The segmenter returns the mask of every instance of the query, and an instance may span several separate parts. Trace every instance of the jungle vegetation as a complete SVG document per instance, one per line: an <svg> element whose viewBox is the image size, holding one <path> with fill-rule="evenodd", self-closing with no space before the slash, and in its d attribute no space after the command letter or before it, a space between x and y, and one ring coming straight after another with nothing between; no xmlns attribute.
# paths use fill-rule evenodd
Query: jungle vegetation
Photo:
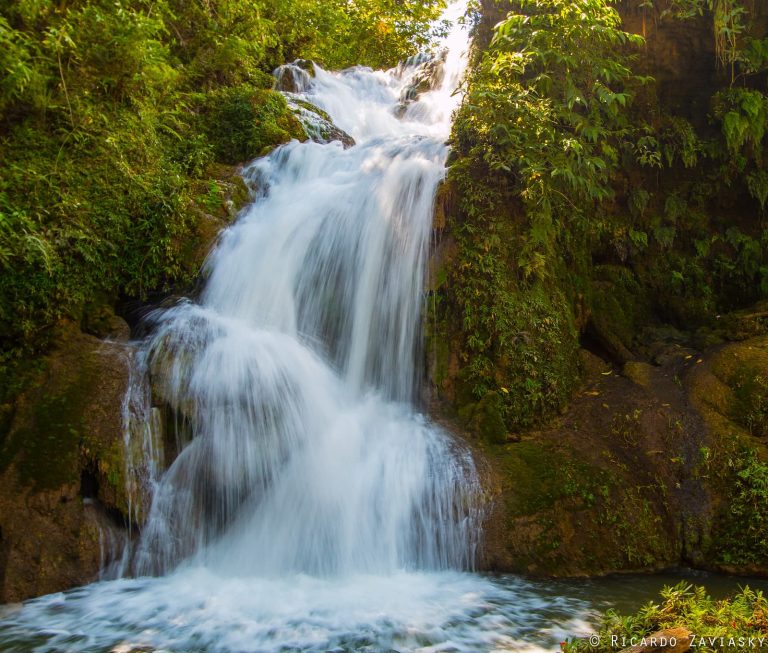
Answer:
<svg viewBox="0 0 768 653"><path fill-rule="evenodd" d="M673 587L665 587L660 594L661 602L651 601L633 615L622 615L612 610L604 615L597 634L600 644L595 644L579 639L562 643L562 649L567 653L584 652L597 653L626 648L622 643L639 642L644 638L658 632L681 627L690 631L695 637L692 650L710 651L736 651L752 646L758 646L768 640L768 600L762 591L745 586L729 598L717 600L708 595L705 588L682 582Z"/></svg>
<svg viewBox="0 0 768 653"><path fill-rule="evenodd" d="M53 325L63 318L80 322L95 305L113 305L119 296L140 297L182 286L197 272L187 260L199 209L222 204L215 163L237 164L297 135L296 126L281 95L271 91L273 68L302 56L333 70L355 64L388 67L430 43L432 24L440 12L442 0L211 0L188 2L176 0L3 0L0 4L0 364L0 403L11 395L32 360L49 345Z"/></svg>
<svg viewBox="0 0 768 653"><path fill-rule="evenodd" d="M701 345L717 343L719 316L768 297L768 174L765 137L768 130L768 42L758 5L748 0L522 0L511 3L488 3L501 18L479 48L467 84L467 95L453 127L454 156L446 192L458 206L449 217L447 228L457 244L457 255L443 271L435 303L437 331L449 339L458 339L461 352L457 404L467 410L490 394L507 429L531 426L566 405L578 376L576 357L581 335L590 334L618 364L630 359L642 328L663 322L695 335ZM647 64L648 45L641 34L626 32L620 15L642 15L643 25L696 22L710 41L712 80L700 80L708 97L705 107L678 106L661 94ZM457 315L463 320L458 330L441 317Z"/></svg>

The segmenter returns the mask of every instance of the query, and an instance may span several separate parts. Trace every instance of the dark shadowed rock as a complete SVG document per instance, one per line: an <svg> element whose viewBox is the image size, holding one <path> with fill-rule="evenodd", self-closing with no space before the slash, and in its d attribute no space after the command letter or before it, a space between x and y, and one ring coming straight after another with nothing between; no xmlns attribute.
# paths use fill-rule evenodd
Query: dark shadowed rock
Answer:
<svg viewBox="0 0 768 653"><path fill-rule="evenodd" d="M123 478L124 460L122 405L129 378L129 353L127 345L106 342L82 333L72 325L61 325L57 345L34 384L17 399L11 424L0 445L0 602L17 601L39 595L63 590L95 579L111 546L118 547L117 532L121 530L118 517L127 507Z"/></svg>

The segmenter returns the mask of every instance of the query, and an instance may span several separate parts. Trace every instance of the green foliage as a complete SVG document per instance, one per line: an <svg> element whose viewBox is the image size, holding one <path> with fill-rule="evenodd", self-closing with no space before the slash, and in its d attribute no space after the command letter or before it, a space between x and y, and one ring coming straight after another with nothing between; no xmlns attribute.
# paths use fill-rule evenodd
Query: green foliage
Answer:
<svg viewBox="0 0 768 653"><path fill-rule="evenodd" d="M732 88L719 94L715 99L715 114L722 122L722 128L728 150L733 155L740 155L745 148L750 148L751 156L761 161L762 142L768 126L768 98L761 91L739 88Z"/></svg>
<svg viewBox="0 0 768 653"><path fill-rule="evenodd" d="M729 467L729 494L727 506L716 525L717 554L721 563L734 565L765 564L768 559L768 540L764 537L768 526L768 465L760 458L755 450L747 449L740 452L728 461ZM765 403L757 408L756 417L765 420Z"/></svg>
<svg viewBox="0 0 768 653"><path fill-rule="evenodd" d="M469 406L492 392L503 400L502 416L508 428L535 423L566 405L578 375L576 357L578 342L572 300L586 289L579 286L589 269L588 243L601 224L594 219L599 207L614 196L611 175L618 167L632 129L627 116L634 90L646 81L630 73L627 49L643 41L620 30L618 13L602 0L525 0L496 27L493 41L469 79L467 98L455 122L453 140L457 159L449 174L461 198L460 217L451 227L460 252L447 281L449 306L462 317L462 366L460 377L465 390L458 403ZM647 245L647 234L635 229L630 236L638 248Z"/></svg>
<svg viewBox="0 0 768 653"><path fill-rule="evenodd" d="M695 167L701 154L702 146L690 122L680 117L670 116L661 132L662 148L667 166L671 167L680 160L686 169Z"/></svg>
<svg viewBox="0 0 768 653"><path fill-rule="evenodd" d="M296 0L286 3L281 0L272 0L278 19L287 30L281 34L288 45L285 60L299 56L316 60L327 68L340 68L355 64L384 68L391 66L429 44L436 34L430 28L430 23L439 17L439 9L445 5L444 0L408 0L396 2L389 0L370 0L319 2L315 0Z"/></svg>
<svg viewBox="0 0 768 653"><path fill-rule="evenodd" d="M521 13L511 13L497 28L491 47L470 84L468 99L455 131L458 150L472 157L482 158L491 171L508 173L515 181L515 191L523 199L530 226L518 262L526 277L544 278L551 266L557 235L567 226L585 220L591 208L612 196L609 178L619 161L620 151L629 131L626 110L631 101L634 88L644 81L631 73L624 51L627 44L638 45L643 39L621 31L618 14L602 0L527 0L520 3Z"/></svg>
<svg viewBox="0 0 768 653"><path fill-rule="evenodd" d="M203 130L212 146L216 160L228 163L240 163L254 158L274 146L288 141L292 138L304 138L304 131L297 119L289 109L283 96L271 90L254 89L247 84L233 87L226 87L210 93L202 97Z"/></svg>
<svg viewBox="0 0 768 653"><path fill-rule="evenodd" d="M743 588L730 599L714 600L706 592L706 588L682 582L673 587L666 587L662 590L660 603L650 602L633 615L623 616L610 609L603 617L595 640L600 642L596 645L588 640L578 639L565 644L565 651L573 653L605 653L628 647L645 637L665 629L685 627L696 636L695 649L707 652L725 650L743 650L750 638L766 638L768 634L768 600L761 591L751 590L748 586Z"/></svg>
<svg viewBox="0 0 768 653"><path fill-rule="evenodd" d="M377 66L390 65L432 39L428 25L442 7L442 0L410 0L402 4L383 0L279 0L184 2L180 0L86 0L66 4L46 0L25 0L1 4L0 23L0 236L0 403L18 387L13 371L22 369L30 355L45 347L51 325L63 317L79 322L85 303L97 297L110 304L118 295L143 296L187 283L197 271L191 258L200 208L213 212L211 189L216 162L240 163L302 133L280 94L272 92L270 71L287 58L316 57L325 65L339 67L359 63Z"/></svg>
<svg viewBox="0 0 768 653"><path fill-rule="evenodd" d="M569 399L577 376L576 351L578 347L576 331L569 305L562 292L543 281L525 280L509 243L519 239L504 207L506 202L486 186L475 185L469 172L460 165L453 171L465 209L472 212L471 218L452 226L458 249L457 259L451 263L443 294L446 300L441 318L449 321L451 328L460 328L462 335L459 403L464 419L481 433L493 431L489 439L498 441L511 429L536 422L564 406ZM489 413L485 396L494 395L493 410ZM497 428L496 414L500 416L507 428ZM461 325L453 324L453 316L461 316Z"/></svg>
<svg viewBox="0 0 768 653"><path fill-rule="evenodd" d="M768 380L756 366L743 365L736 372L730 384L734 389L735 399L732 409L732 418L738 423L746 427L752 435L760 437L768 437Z"/></svg>
<svg viewBox="0 0 768 653"><path fill-rule="evenodd" d="M634 337L643 326L660 319L691 331L702 325L714 325L718 313L755 303L768 292L768 250L765 246L761 216L768 201L768 177L763 166L768 100L760 87L725 83L711 103L711 130L702 128L705 116L681 117L659 106L651 80L632 71L642 38L622 32L618 15L608 0L523 0L496 27L492 41L471 71L465 101L454 124L454 164L450 172L461 205L451 230L459 251L456 268L449 273L446 295L450 309L462 316L460 377L467 386L457 402L466 408L492 391L504 399L504 419L509 428L546 417L566 401L575 379L576 328L589 328L611 355L622 361L632 356ZM679 1L658 6L682 19L715 11L720 22L748 24L740 2ZM763 43L740 31L738 38L727 42L727 56L744 83L748 60L753 72L763 65ZM554 384L541 380L556 371L570 376ZM548 351L547 341L558 342L558 356ZM547 295L546 307L531 298ZM737 8L726 16L726 3Z"/></svg>

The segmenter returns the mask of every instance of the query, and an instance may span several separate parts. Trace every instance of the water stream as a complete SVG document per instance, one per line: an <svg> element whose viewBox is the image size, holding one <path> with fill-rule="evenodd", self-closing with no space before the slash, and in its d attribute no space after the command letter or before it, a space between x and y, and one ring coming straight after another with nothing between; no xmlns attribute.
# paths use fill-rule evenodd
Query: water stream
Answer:
<svg viewBox="0 0 768 653"><path fill-rule="evenodd" d="M421 100L397 108L401 90L420 67L417 63L384 73L358 68L336 75L316 67L314 79L306 75L299 98L323 108L358 144L345 149L341 143L289 143L244 170L259 197L226 234L208 260L206 286L198 302L187 301L152 315L153 333L145 348L146 363L156 387L190 432L187 445L159 481L131 570L138 575L166 574L181 563L227 574L279 579L297 573L326 577L417 570L465 569L471 566L479 530L475 497L478 485L470 454L413 409L419 379L420 320L435 190L445 173L446 144L466 40L458 25L447 51L443 81Z"/></svg>
<svg viewBox="0 0 768 653"><path fill-rule="evenodd" d="M168 471L150 468L146 491L154 496L138 543L120 562L118 577L7 609L0 623L1 650L47 653L152 650L179 653L244 653L288 651L477 651L550 649L566 635L588 630L597 599L567 586L477 575L471 571L479 536L478 482L470 454L416 410L420 379L421 309L436 187L445 174L446 142L469 39L457 20L464 8L454 4L445 16L455 24L444 44L444 61L433 88L417 97L408 90L425 60L421 57L387 72L356 68L335 74L316 67L314 78L292 68L300 93L291 98L320 106L357 144L292 142L250 165L243 173L256 189L256 199L208 257L203 295L151 315L152 332L137 358L137 370L151 372L156 389L172 407L189 437ZM155 446L147 387L138 386L138 403L144 455Z"/></svg>

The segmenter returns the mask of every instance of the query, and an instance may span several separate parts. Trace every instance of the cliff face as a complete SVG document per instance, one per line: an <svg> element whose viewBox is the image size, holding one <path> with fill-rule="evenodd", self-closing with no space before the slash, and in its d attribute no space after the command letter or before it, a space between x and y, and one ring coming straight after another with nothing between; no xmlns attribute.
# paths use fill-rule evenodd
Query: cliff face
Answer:
<svg viewBox="0 0 768 653"><path fill-rule="evenodd" d="M0 602L12 602L90 582L96 579L102 566L119 553L126 536L124 518L127 500L123 481L126 457L122 424L122 406L128 382L130 349L127 344L128 326L118 318L113 319L115 341L103 341L66 324L60 326L56 349L44 362L33 386L17 399L10 427L2 442L0 454Z"/></svg>
<svg viewBox="0 0 768 653"><path fill-rule="evenodd" d="M685 21L680 21L662 17L663 8L658 2L651 8L643 7L639 0L625 0L616 6L622 18L623 27L626 31L644 36L645 44L638 56L637 66L640 71L653 77L655 81L655 90L658 101L665 109L695 122L697 127L704 128L708 126L707 115L710 109L710 100L715 91L727 82L727 72L718 69L716 65L715 43L711 16L698 16Z"/></svg>
<svg viewBox="0 0 768 653"><path fill-rule="evenodd" d="M730 153L723 142L722 105L764 86L764 74L751 75L732 86L732 70L718 67L712 14L679 20L666 13L670 3L625 0L616 4L625 31L645 36L645 43L631 53L631 69L655 81L635 87L625 151L611 177L612 196L584 211L592 222L608 226L596 239L565 226L543 281L527 282L519 267L527 242L537 236L524 198L515 192L520 174L512 157L508 171L487 165L498 157L493 140L478 153L466 145L466 133L481 134L494 125L477 126L477 114L458 116L453 172L439 195L427 327L432 410L465 434L487 463L492 507L486 523L485 568L564 576L659 568L678 564L740 572L768 574L768 553L749 526L763 520L762 508L748 509L746 496L757 496L766 474L766 441L762 426L768 403L768 371L763 354L766 325L759 274L727 242L729 237L749 240L758 267L768 260L761 245L763 209L743 180L752 173L759 176L764 142ZM516 5L484 2L476 33L475 72L480 68L496 24ZM768 31L768 5L750 2L746 34L761 39ZM697 153L683 162L669 145L687 141ZM631 129L642 125L649 139L636 141ZM634 156L649 144L652 161ZM470 79L470 91L486 79ZM746 163L755 154L756 170Z"/></svg>

